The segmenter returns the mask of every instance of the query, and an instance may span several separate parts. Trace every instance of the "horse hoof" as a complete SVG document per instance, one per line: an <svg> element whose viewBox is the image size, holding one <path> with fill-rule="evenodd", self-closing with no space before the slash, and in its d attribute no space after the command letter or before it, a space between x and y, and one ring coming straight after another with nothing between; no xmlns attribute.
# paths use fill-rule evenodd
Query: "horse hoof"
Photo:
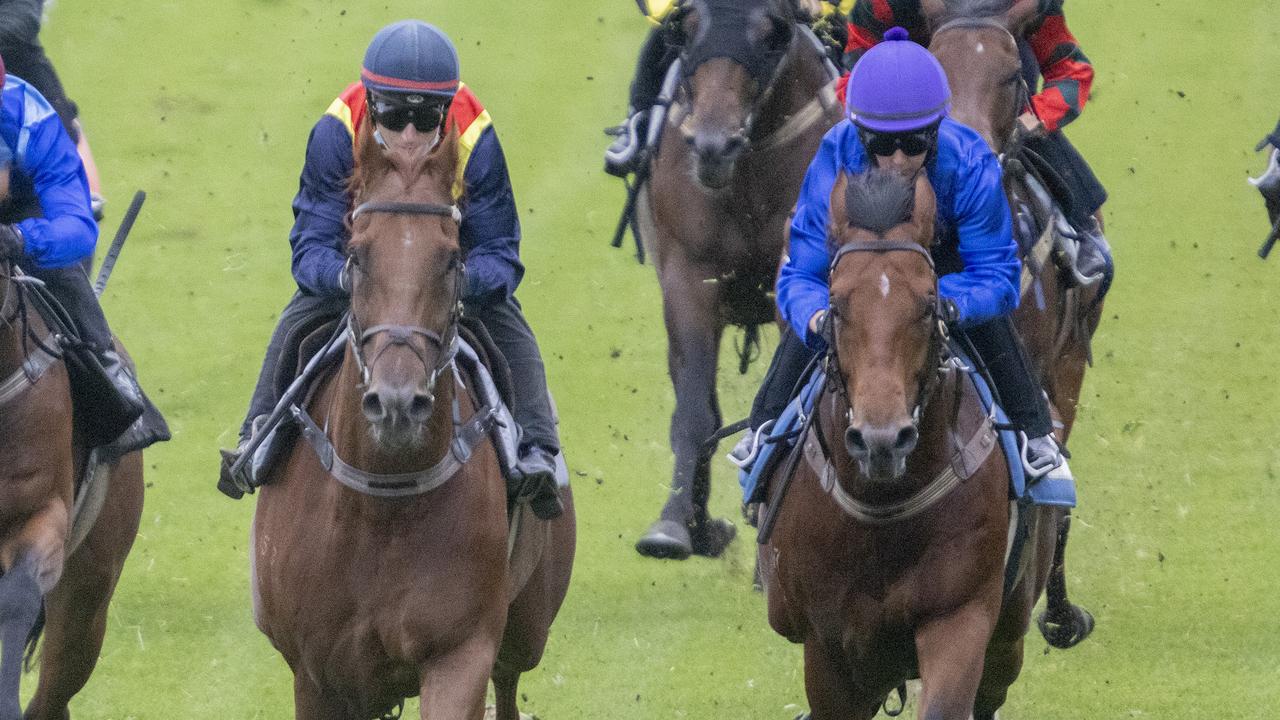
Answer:
<svg viewBox="0 0 1280 720"><path fill-rule="evenodd" d="M736 535L736 527L726 519L709 519L694 528L692 538L693 552L698 555L714 558L719 557Z"/></svg>
<svg viewBox="0 0 1280 720"><path fill-rule="evenodd" d="M644 556L662 559L684 560L692 554L694 549L689 530L684 524L670 520L659 520L651 525L644 535L638 540L635 546L637 552Z"/></svg>
<svg viewBox="0 0 1280 720"><path fill-rule="evenodd" d="M1042 612L1037 618L1037 624L1045 640L1053 647L1060 649L1069 649L1080 643L1090 635L1095 626L1095 619L1086 609L1070 604L1067 611L1054 613L1051 618L1048 611Z"/></svg>

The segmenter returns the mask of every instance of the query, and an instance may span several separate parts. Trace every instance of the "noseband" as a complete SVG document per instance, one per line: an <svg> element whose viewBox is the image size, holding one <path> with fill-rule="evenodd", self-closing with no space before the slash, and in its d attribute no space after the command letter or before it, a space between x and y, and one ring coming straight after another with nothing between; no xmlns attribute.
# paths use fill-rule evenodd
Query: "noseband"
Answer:
<svg viewBox="0 0 1280 720"><path fill-rule="evenodd" d="M916 242L879 240L875 241L855 241L840 245L829 266L829 277L834 274L841 260L851 254L861 252L873 253L912 252L920 255L925 259L934 275L934 302L931 313L935 328L930 344L929 355L919 375L915 405L912 414L912 424L918 428L926 405L931 393L931 380L936 376L941 354L948 338L948 332L942 316L941 299L937 291L937 279L935 263L929 250ZM830 325L830 337L826 338L827 342L826 359L828 384L834 376L840 380L835 388L845 401L847 408L847 419L851 426L853 419L853 402L839 364L838 347L835 337L836 324L833 320ZM838 317L834 305L829 311L833 319Z"/></svg>
<svg viewBox="0 0 1280 720"><path fill-rule="evenodd" d="M461 295L464 264L458 263L454 275L454 296L447 326L442 334L428 328L414 325L380 324L362 330L354 312L348 314L349 340L357 366L361 375L361 386L367 386L371 379L372 368L387 349L397 346L406 346L419 358L428 374L428 389L434 388L437 378L453 361L458 349L458 326L461 313ZM367 202L355 207L351 217L353 222L362 215L371 213L425 215L450 218L456 223L461 223L461 212L456 204L389 202ZM369 362L365 360L363 352L364 345L380 333L387 333L390 339ZM421 336L441 353L434 367L429 365L425 352L412 342L415 336Z"/></svg>

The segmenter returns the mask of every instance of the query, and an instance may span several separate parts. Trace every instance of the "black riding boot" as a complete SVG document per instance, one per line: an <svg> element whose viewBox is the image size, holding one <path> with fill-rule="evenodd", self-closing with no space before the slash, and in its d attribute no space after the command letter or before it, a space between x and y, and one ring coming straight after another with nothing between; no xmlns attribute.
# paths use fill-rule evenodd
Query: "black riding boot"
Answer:
<svg viewBox="0 0 1280 720"><path fill-rule="evenodd" d="M313 327L327 319L339 317L350 305L346 297L325 297L296 292L282 311L276 327L270 339L259 375L249 403L249 408L240 428L236 450L222 450L218 489L234 499L238 499L253 488L251 468L247 462L238 473L232 474L232 468L244 453L247 445L255 434L271 429L263 426L266 419L274 410L279 401L277 376L282 355L286 353L290 340L296 329L305 324Z"/></svg>
<svg viewBox="0 0 1280 720"><path fill-rule="evenodd" d="M757 452L761 433L758 432L780 416L797 392L801 383L805 380L804 372L817 353L803 343L788 324L781 332L780 341L761 385L753 401L748 430L730 453L730 460L744 469L751 464Z"/></svg>
<svg viewBox="0 0 1280 720"><path fill-rule="evenodd" d="M1025 139L1026 147L1044 159L1049 166L1060 175L1063 181L1062 186L1051 183L1051 189L1058 189L1055 198L1076 235L1074 253L1068 252L1068 259L1076 284L1090 285L1111 275L1114 271L1110 247L1095 216L1107 199L1107 192L1084 159L1062 132L1053 132L1045 136Z"/></svg>
<svg viewBox="0 0 1280 720"><path fill-rule="evenodd" d="M631 85L627 119L620 125L605 132L616 137L605 153L605 168L607 173L624 178L638 169L642 161L647 140L649 115L656 102L668 69L677 54L669 45L666 28L660 26L651 32L641 49L635 76Z"/></svg>
<svg viewBox="0 0 1280 720"><path fill-rule="evenodd" d="M1065 467L1059 447L1053 437L1053 425L1048 403L1010 317L1004 316L966 330L965 334L989 371L1001 404L1012 423L1022 431L1026 438L1024 445L1024 462L1032 476L1039 477L1060 466Z"/></svg>
<svg viewBox="0 0 1280 720"><path fill-rule="evenodd" d="M560 451L560 444L540 350L518 302L513 296L501 299L467 303L465 310L467 314L480 320L505 358L510 370L514 394L513 417L522 429L516 483L508 492L516 500L527 499L535 515L541 519L548 520L560 516L564 509L558 490L556 474L556 457Z"/></svg>
<svg viewBox="0 0 1280 720"><path fill-rule="evenodd" d="M80 393L87 394L82 411L93 414L92 422L86 423L88 445L97 446L113 442L141 417L147 406L143 393L131 369L116 351L111 330L83 267L79 263L62 268L34 270L31 274L40 280L69 314L80 340L79 350L71 349L69 367Z"/></svg>

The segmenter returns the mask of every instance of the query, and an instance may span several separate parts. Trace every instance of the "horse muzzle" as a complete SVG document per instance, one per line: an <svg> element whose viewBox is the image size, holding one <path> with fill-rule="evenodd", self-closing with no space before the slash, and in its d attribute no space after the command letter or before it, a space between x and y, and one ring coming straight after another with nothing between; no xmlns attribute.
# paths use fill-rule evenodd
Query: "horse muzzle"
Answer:
<svg viewBox="0 0 1280 720"><path fill-rule="evenodd" d="M409 446L421 441L424 428L434 411L435 396L431 389L420 383L407 383L394 385L381 383L375 381L362 396L361 408L366 420L370 423L379 442L396 446Z"/></svg>
<svg viewBox="0 0 1280 720"><path fill-rule="evenodd" d="M737 161L748 146L747 134L743 129L730 133L722 131L705 131L691 132L683 129L685 139L694 152L697 178L700 183L709 189L718 190L727 186L731 181Z"/></svg>
<svg viewBox="0 0 1280 720"><path fill-rule="evenodd" d="M914 424L908 422L887 426L851 426L846 429L844 439L847 452L857 462L862 473L874 482L888 482L900 479L905 474L906 460L918 443L919 433Z"/></svg>

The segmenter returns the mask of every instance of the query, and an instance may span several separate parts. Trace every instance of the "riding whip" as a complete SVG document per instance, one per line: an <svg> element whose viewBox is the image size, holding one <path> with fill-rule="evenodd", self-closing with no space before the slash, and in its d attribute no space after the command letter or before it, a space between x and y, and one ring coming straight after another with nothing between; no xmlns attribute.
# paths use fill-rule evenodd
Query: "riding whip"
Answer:
<svg viewBox="0 0 1280 720"><path fill-rule="evenodd" d="M101 296L106 286L124 244L139 214L146 197L145 191L139 190L135 194L127 211L124 216L98 274L94 287L95 296Z"/></svg>

